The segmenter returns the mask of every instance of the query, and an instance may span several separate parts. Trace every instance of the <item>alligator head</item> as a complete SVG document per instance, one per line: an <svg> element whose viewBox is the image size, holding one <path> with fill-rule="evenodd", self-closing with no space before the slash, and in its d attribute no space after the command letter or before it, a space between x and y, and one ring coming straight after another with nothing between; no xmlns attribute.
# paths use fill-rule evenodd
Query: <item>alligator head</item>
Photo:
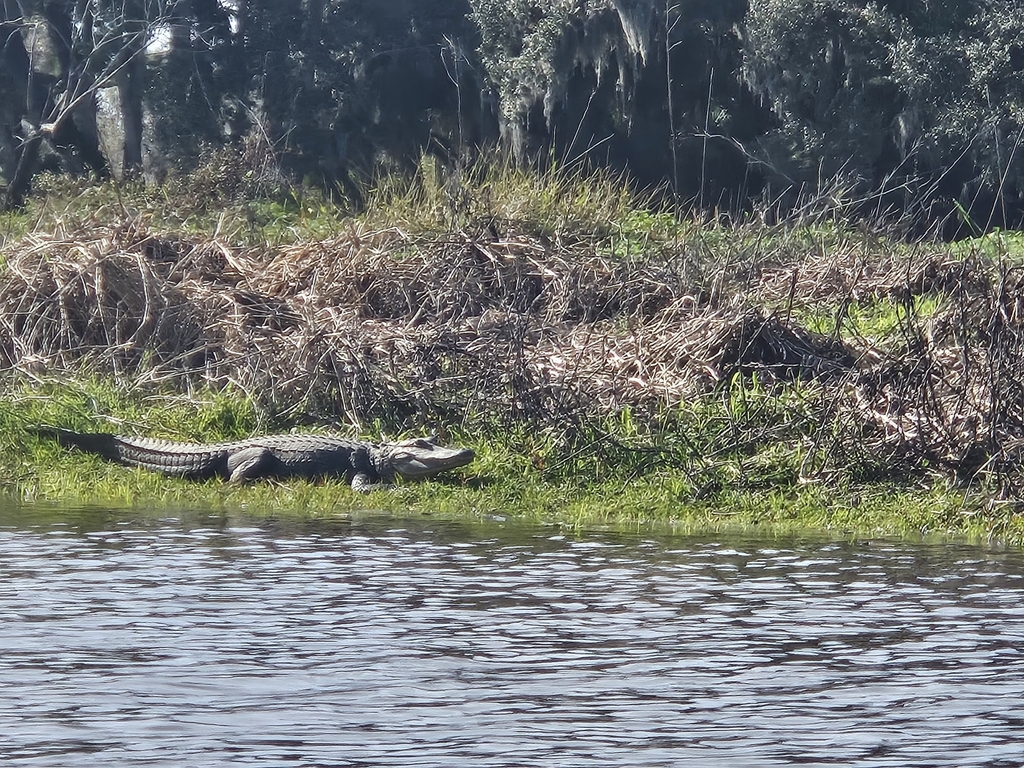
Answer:
<svg viewBox="0 0 1024 768"><path fill-rule="evenodd" d="M387 462L392 470L404 478L415 479L431 476L442 471L466 465L473 461L475 455L472 449L456 447L448 448L440 445L436 437L412 439L386 445Z"/></svg>

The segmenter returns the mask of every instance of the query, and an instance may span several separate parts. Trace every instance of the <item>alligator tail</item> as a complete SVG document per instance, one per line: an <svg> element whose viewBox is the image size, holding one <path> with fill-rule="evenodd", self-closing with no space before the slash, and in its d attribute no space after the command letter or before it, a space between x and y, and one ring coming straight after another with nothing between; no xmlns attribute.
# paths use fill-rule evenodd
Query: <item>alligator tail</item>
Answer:
<svg viewBox="0 0 1024 768"><path fill-rule="evenodd" d="M27 427L28 432L42 438L53 439L60 445L64 447L75 447L90 453L97 454L109 460L120 461L120 453L116 436L108 433L82 433L51 426Z"/></svg>

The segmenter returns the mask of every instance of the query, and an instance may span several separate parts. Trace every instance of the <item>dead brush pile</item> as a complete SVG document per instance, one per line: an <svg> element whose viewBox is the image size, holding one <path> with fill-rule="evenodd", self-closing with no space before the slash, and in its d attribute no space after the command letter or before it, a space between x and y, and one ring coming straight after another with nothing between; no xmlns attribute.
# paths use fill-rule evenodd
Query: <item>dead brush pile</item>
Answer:
<svg viewBox="0 0 1024 768"><path fill-rule="evenodd" d="M526 235L411 235L396 229L370 230L353 227L329 240L273 249L236 248L224 242L159 235L133 222L90 230L29 236L7 247L0 277L0 365L30 375L88 367L142 380L240 388L269 410L325 414L360 427L377 418L390 425L526 421L549 425L597 422L625 408L656 415L699 396L724 399L737 378L769 389L781 382L804 381L819 405L802 429L805 440L816 442L828 431L845 459L855 456L910 469L933 467L967 478L982 473L1008 479L1024 462L1024 283L1013 270L996 271L979 262L867 263L860 257L840 254L749 270L728 286L677 257L631 262L602 254L589 242L552 243ZM791 319L798 308L824 302L839 317L848 304L887 297L906 302L926 292L946 296L945 308L924 324L907 312L900 343L882 349L871 340L814 334ZM726 443L753 426L732 421L718 433Z"/></svg>
<svg viewBox="0 0 1024 768"><path fill-rule="evenodd" d="M575 401L610 408L684 396L754 367L788 378L804 369L831 368L845 353L755 311L712 310L693 295L694 286L678 270L600 257L585 245L557 250L535 238L481 239L462 233L420 240L392 230L346 232L331 240L268 251L233 248L224 243L157 236L134 224L92 232L29 237L7 252L7 265L0 277L0 356L5 366L28 371L73 368L85 361L117 373L202 380L218 387L232 382L260 399L325 408L357 420L377 417L391 409L448 414L487 408L538 418L569 389Z"/></svg>

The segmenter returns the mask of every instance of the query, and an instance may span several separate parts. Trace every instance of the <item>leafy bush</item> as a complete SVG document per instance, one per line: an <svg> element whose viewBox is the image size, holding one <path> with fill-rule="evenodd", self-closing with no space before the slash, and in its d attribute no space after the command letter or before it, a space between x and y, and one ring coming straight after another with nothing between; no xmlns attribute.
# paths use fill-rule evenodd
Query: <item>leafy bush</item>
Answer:
<svg viewBox="0 0 1024 768"><path fill-rule="evenodd" d="M770 103L777 120L776 128L759 142L762 161L786 184L817 184L840 175L854 179L861 192L895 191L892 199L914 210L948 198L948 208L970 213L977 227L1019 222L1024 154L1017 151L1024 133L1024 20L1016 3L1003 0L929 4L923 8L855 0L772 0L751 5L746 18L744 79Z"/></svg>

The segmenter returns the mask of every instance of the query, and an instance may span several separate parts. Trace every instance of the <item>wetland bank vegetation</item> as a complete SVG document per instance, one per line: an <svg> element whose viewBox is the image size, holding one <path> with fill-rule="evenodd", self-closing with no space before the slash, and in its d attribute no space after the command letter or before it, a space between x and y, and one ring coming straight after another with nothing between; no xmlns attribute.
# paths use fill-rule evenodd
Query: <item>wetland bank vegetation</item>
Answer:
<svg viewBox="0 0 1024 768"><path fill-rule="evenodd" d="M1013 0L917 4L837 0L704 3L520 0L334 0L187 0L110 3L21 0L0 4L0 215L0 482L13 497L146 504L209 503L323 511L365 504L337 484L250 487L192 486L101 464L27 437L31 423L206 441L285 429L331 429L375 439L430 431L475 448L479 460L456 477L373 498L378 507L469 514L515 514L562 522L813 529L860 535L941 533L1024 543L1024 356L1022 352L1024 180L1024 22Z"/></svg>
<svg viewBox="0 0 1024 768"><path fill-rule="evenodd" d="M84 185L52 177L45 192L5 219L0 294L0 357L6 386L0 401L4 485L20 498L128 503L215 503L325 511L366 505L338 484L228 489L216 484L196 486L109 465L30 439L24 427L39 423L204 441L293 428L332 429L372 438L431 432L476 448L479 460L454 478L375 495L372 506L473 514L514 514L565 523L672 524L686 528L769 526L769 530L820 529L857 535L941 533L1022 540L1018 506L1024 492L1024 355L1021 236L1002 232L963 242L906 241L894 227L852 226L841 209L808 209L779 223L677 214L609 173L551 169L543 173L496 161L465 168L459 177L442 176L428 159L414 177L384 177L366 191L367 206L356 215L312 192L262 200L202 199L203 176L179 190L131 183Z"/></svg>

